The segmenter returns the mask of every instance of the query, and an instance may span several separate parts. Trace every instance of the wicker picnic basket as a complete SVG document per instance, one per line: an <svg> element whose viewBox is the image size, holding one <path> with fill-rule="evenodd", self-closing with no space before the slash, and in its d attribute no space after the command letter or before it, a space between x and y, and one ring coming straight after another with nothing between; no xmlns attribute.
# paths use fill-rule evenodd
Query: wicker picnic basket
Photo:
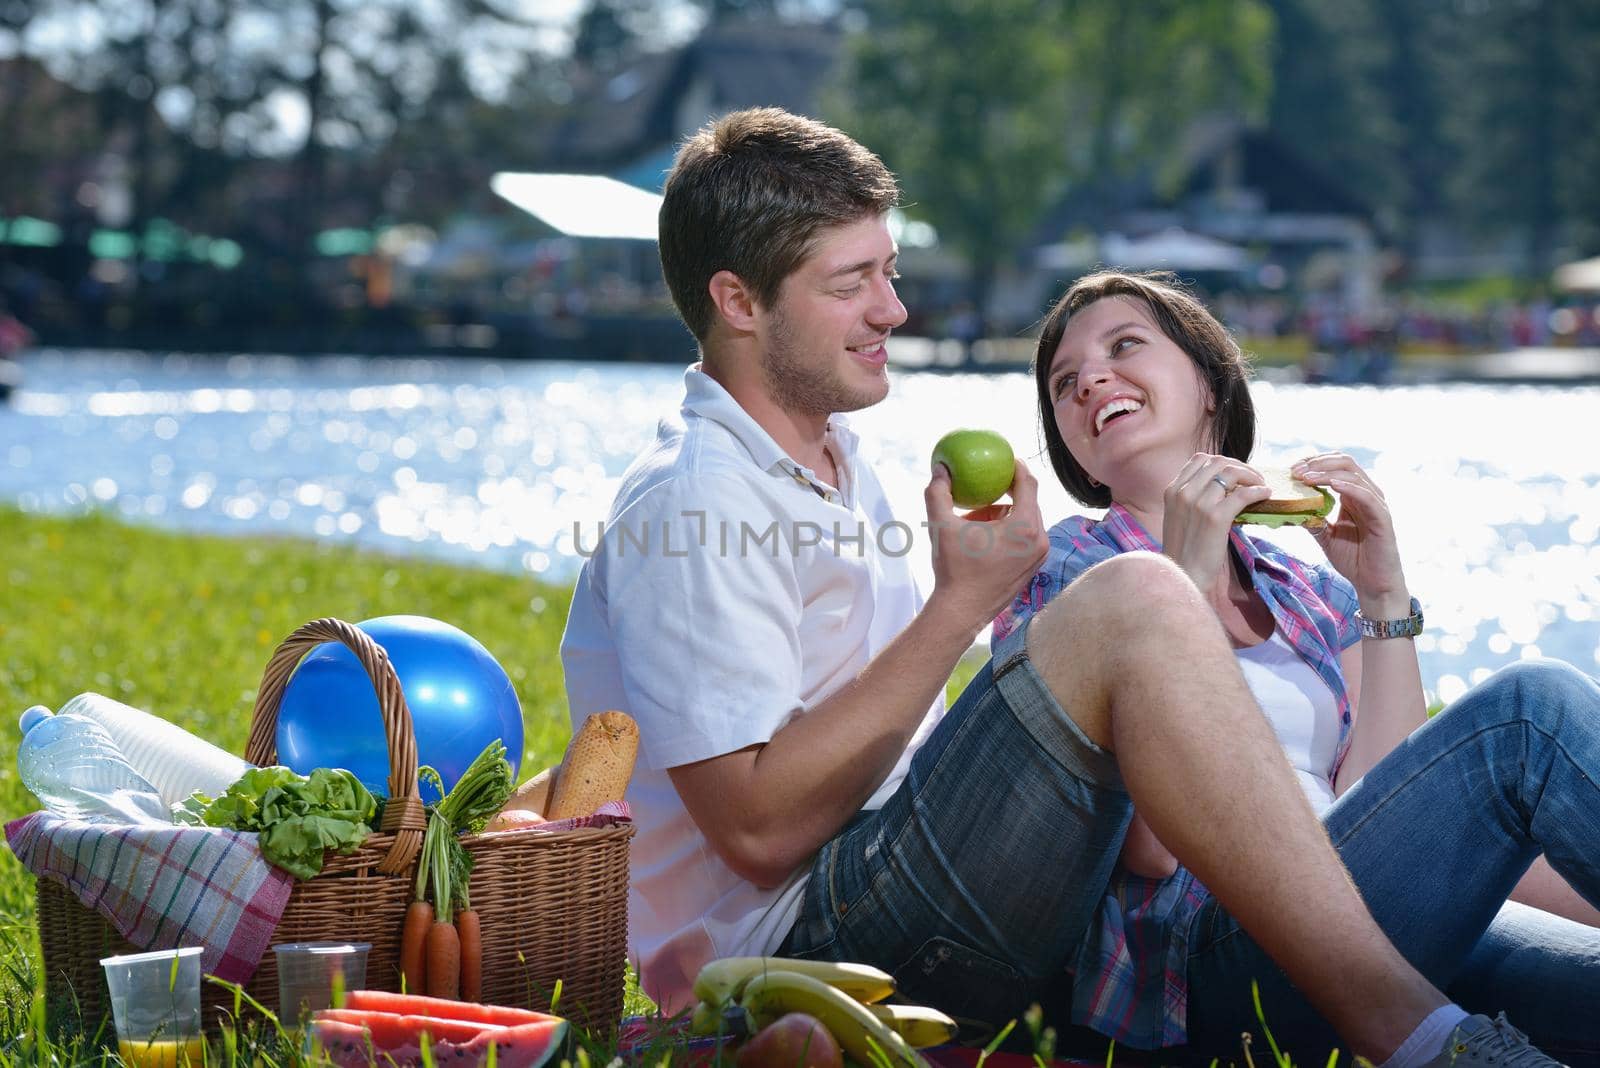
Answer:
<svg viewBox="0 0 1600 1068"><path fill-rule="evenodd" d="M475 861L471 879L471 903L480 914L483 934L483 1002L547 1010L558 979L562 985L558 1011L581 1027L604 1032L615 1028L621 1018L626 956L630 824L552 832L525 830L466 836L461 841ZM267 667L255 705L245 759L262 767L276 762L276 716L286 684L304 655L321 643L337 640L354 651L376 688L389 747L389 798L380 828L349 856L328 852L321 874L296 883L277 929L273 943L331 940L370 941L366 986L376 989L399 990L399 945L404 913L409 905L426 816L417 793L418 756L411 717L398 679L383 648L355 626L336 619L319 619L302 626L280 644ZM100 957L134 950L107 921L50 878L38 880L38 922L46 974L47 1002L60 1007L76 1002L87 1022L110 1011ZM244 990L271 1009L278 998L275 954L268 950ZM202 990L205 1006L232 1007L233 993L208 982Z"/></svg>

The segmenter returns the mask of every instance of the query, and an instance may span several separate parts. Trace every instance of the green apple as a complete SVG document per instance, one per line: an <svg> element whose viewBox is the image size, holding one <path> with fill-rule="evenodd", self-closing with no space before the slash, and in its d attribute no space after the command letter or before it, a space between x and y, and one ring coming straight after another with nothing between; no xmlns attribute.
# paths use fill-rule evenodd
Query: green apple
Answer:
<svg viewBox="0 0 1600 1068"><path fill-rule="evenodd" d="M981 429L958 429L945 434L934 447L931 463L944 465L950 473L952 499L957 506L966 509L977 509L991 504L1008 491L1013 481L1015 462L1013 451L1005 438L993 431Z"/></svg>

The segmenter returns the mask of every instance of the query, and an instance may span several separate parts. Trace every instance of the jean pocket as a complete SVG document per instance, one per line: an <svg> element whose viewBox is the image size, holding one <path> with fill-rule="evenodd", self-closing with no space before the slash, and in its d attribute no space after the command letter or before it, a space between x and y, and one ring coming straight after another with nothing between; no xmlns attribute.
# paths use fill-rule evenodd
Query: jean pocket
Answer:
<svg viewBox="0 0 1600 1068"><path fill-rule="evenodd" d="M1006 1022L1019 1017L1027 1007L1028 985L1022 975L1009 965L942 936L927 940L913 955L892 971L900 995L909 1002L931 1005L952 1017L960 1027L959 1042L966 1045L985 1044Z"/></svg>

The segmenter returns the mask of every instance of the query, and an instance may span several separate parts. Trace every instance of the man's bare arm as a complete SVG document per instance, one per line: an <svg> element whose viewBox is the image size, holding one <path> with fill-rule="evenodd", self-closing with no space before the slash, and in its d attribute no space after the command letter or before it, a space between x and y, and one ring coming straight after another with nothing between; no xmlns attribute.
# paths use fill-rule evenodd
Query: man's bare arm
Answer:
<svg viewBox="0 0 1600 1068"><path fill-rule="evenodd" d="M778 885L809 858L859 810L890 772L958 661L982 630L1036 571L1047 545L1037 504L1037 483L1019 461L1010 505L991 506L962 517L953 512L947 475L939 468L924 495L931 526L940 531L960 530L954 524L977 522L990 527L993 538L937 537L934 543L935 588L921 612L855 679L792 721L765 744L671 769L669 774L691 816L732 871L762 887ZM972 552L974 542L989 548Z"/></svg>

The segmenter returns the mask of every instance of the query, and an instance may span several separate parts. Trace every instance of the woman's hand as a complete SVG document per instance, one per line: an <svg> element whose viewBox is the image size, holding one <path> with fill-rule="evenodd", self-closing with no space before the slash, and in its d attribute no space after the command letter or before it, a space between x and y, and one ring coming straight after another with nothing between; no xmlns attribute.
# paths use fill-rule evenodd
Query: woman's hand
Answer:
<svg viewBox="0 0 1600 1068"><path fill-rule="evenodd" d="M1352 457L1342 453L1322 453L1300 461L1291 468L1291 475L1312 485L1329 487L1339 494L1340 503L1335 521L1310 528L1332 566L1355 586L1365 614L1378 609L1377 619L1403 615L1409 602L1393 521L1383 493Z"/></svg>
<svg viewBox="0 0 1600 1068"><path fill-rule="evenodd" d="M1162 538L1163 553L1180 565L1202 591L1212 592L1225 582L1229 531L1235 515L1272 495L1260 474L1245 463L1223 456L1196 452L1165 490Z"/></svg>

